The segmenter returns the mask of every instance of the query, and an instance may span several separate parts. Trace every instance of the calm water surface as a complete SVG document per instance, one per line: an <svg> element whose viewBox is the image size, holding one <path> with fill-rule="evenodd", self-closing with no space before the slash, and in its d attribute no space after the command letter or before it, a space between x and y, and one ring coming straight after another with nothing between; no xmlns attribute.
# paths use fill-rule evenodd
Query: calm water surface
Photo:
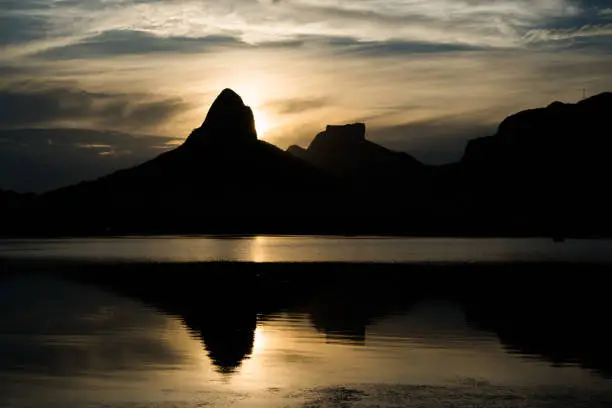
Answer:
<svg viewBox="0 0 612 408"><path fill-rule="evenodd" d="M607 325L609 313L599 310L602 320L582 318L594 311L569 309L568 322L552 340L540 334L541 342L530 342L530 329L509 331L494 318L487 320L458 298L441 296L411 296L420 289L411 287L409 278L403 287L359 285L357 294L342 281L332 289L322 284L297 301L278 292L277 304L248 288L238 293L209 281L188 283L191 309L180 302L182 291L162 303L147 295L148 276L143 273L129 291L49 273L41 273L40 262L36 273L0 274L0 408L9 407L371 407L612 407L612 360L605 344L597 343L597 353L578 348L581 336L596 342L602 325ZM0 258L41 260L172 261L185 266L187 262L221 260L267 262L296 261L409 262L559 261L612 262L612 246L609 241L568 241L559 245L545 239L466 239L274 237L235 238L205 237L134 237L122 238L19 240L0 240ZM161 281L162 293L175 290L165 288L163 279L179 279L170 265ZM519 305L523 295L515 295Z"/></svg>
<svg viewBox="0 0 612 408"><path fill-rule="evenodd" d="M579 363L553 364L541 355L515 351L492 332L475 328L460 303L445 299L425 298L407 306L370 313L369 307L336 302L335 294L323 302L314 299L299 306L253 315L252 326L247 320L240 331L224 331L215 317L224 313L225 305L199 310L198 317L175 315L157 307L92 286L47 276L16 276L0 281L0 406L5 407L205 407L320 407L481 406L604 407L612 403L612 386L605 372L585 368Z"/></svg>
<svg viewBox="0 0 612 408"><path fill-rule="evenodd" d="M82 259L96 259L126 261L159 261L182 262L213 261L294 262L321 261L374 262L449 262L568 261L612 263L612 240L569 240L563 243L555 243L550 239L508 239L504 238L484 239L432 238L379 238L303 237L283 236L229 237L175 236L171 237L144 237L69 239L34 239L0 240L0 257Z"/></svg>

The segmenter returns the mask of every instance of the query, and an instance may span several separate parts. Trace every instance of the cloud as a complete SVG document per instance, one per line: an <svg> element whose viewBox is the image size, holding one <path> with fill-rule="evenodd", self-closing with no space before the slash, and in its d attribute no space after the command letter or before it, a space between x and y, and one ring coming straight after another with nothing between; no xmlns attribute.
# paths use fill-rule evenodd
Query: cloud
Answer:
<svg viewBox="0 0 612 408"><path fill-rule="evenodd" d="M331 0L255 1L250 0L214 1L189 0L175 1L143 0L94 0L86 2L66 1L55 1L52 8L41 2L25 2L29 11L16 14L21 17L43 19L48 26L40 37L58 37L72 38L70 51L73 57L81 50L85 54L137 52L141 49L149 50L190 49L215 45L217 38L222 41L234 39L251 44L294 40L303 36L346 37L362 41L395 41L400 43L429 44L455 44L482 47L521 47L520 38L527 30L544 26L552 20L563 18L572 19L590 8L569 0L546 0L542 1L514 0L483 1L479 0L414 0L409 2L397 1L365 0L354 2ZM133 47L129 44L120 44L126 31L134 33L148 33L154 37L132 34ZM16 23L21 26L35 28L32 24ZM156 39L159 44L152 44L151 39ZM212 44L207 42L206 38L212 39Z"/></svg>
<svg viewBox="0 0 612 408"><path fill-rule="evenodd" d="M48 49L37 54L40 57L52 59L77 59L100 58L124 55L139 55L157 53L197 53L208 52L222 48L244 46L244 43L232 37L226 36L210 36L198 38L182 37L164 37L147 32L130 30L115 30L102 33L93 37L87 38L73 44Z"/></svg>
<svg viewBox="0 0 612 408"><path fill-rule="evenodd" d="M483 51L489 48L469 44L432 42L422 41L405 41L397 39L390 39L382 41L377 41L361 40L350 37L341 37L318 35L305 35L297 37L293 40L285 42L287 46L303 48L305 50L322 50L333 53L337 57L343 56L362 57L388 57L409 55L431 53L448 53L466 51ZM264 44L270 47L277 44L274 42Z"/></svg>
<svg viewBox="0 0 612 408"><path fill-rule="evenodd" d="M75 44L63 45L46 49L34 55L35 57L52 60L68 60L106 58L117 56L132 56L156 54L193 54L212 53L229 50L271 50L284 48L301 49L308 51L325 49L339 55L370 57L381 57L430 53L437 53L484 50L487 48L468 44L394 40L380 41L362 41L347 37L331 37L319 35L298 36L290 40L282 40L268 41L251 44L230 36L182 37L165 37L143 31L117 30L102 33L93 37L84 39Z"/></svg>
<svg viewBox="0 0 612 408"><path fill-rule="evenodd" d="M534 29L529 31L524 37L526 43L568 40L589 37L597 37L612 36L612 23L609 24L595 25L586 25L578 28L560 29Z"/></svg>
<svg viewBox="0 0 612 408"><path fill-rule="evenodd" d="M141 95L114 93L89 92L70 85L49 83L43 84L28 82L13 84L0 89L0 127L7 128L49 126L65 125L80 126L111 128L134 128L149 129L168 120L188 108L187 104L178 98L158 97L151 95Z"/></svg>
<svg viewBox="0 0 612 408"><path fill-rule="evenodd" d="M0 17L0 47L4 46L24 44L37 39L43 38L51 27L47 20L36 16L20 15L8 15L2 14Z"/></svg>
<svg viewBox="0 0 612 408"><path fill-rule="evenodd" d="M86 180L100 177L113 171L139 164L175 147L181 140L167 137L136 135L119 132L110 132L82 129L21 129L0 131L0 188L9 189L24 192L41 192Z"/></svg>
<svg viewBox="0 0 612 408"><path fill-rule="evenodd" d="M27 71L31 73L33 71L29 67L27 68L15 65L4 64L0 64L0 77L3 78L12 77L20 75L26 72Z"/></svg>
<svg viewBox="0 0 612 408"><path fill-rule="evenodd" d="M330 99L320 97L318 98L295 98L277 101L273 101L264 106L282 115L285 114L296 114L325 107L330 103Z"/></svg>
<svg viewBox="0 0 612 408"><path fill-rule="evenodd" d="M23 11L48 9L50 6L50 2L47 0L0 0L0 10L7 12Z"/></svg>
<svg viewBox="0 0 612 408"><path fill-rule="evenodd" d="M346 42L344 47L338 52L345 54L357 55L373 57L382 56L390 56L411 55L425 53L439 53L483 50L486 48L467 44L449 43L436 43L390 40L388 41L376 41L354 42Z"/></svg>
<svg viewBox="0 0 612 408"><path fill-rule="evenodd" d="M408 152L420 161L429 164L444 164L458 161L461 157L468 141L475 138L494 134L496 130L496 125L479 122L468 118L448 117L440 117L431 119L384 127L375 127L368 130L368 138L389 148Z"/></svg>
<svg viewBox="0 0 612 408"><path fill-rule="evenodd" d="M559 100L574 101L582 96L584 87L591 94L611 89L612 83L611 67L610 0L359 0L259 0L89 0L0 0L0 15L8 24L0 25L1 37L7 44L0 56L0 123L1 127L77 127L118 129L128 133L147 132L182 136L201 121L209 104L222 88L233 87L273 125L265 138L280 146L296 143L306 145L326 123L345 123L359 117L366 118L373 140L413 154L430 163L457 159L467 139L485 134L492 121L497 123L507 114ZM115 160L136 155L139 149L98 140L82 142L79 152ZM36 77L36 83L17 81Z"/></svg>

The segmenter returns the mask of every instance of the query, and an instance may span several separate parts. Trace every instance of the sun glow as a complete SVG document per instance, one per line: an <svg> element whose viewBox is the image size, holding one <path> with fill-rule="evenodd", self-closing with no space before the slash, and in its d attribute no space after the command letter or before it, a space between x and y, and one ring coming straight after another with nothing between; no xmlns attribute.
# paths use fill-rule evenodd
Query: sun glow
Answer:
<svg viewBox="0 0 612 408"><path fill-rule="evenodd" d="M264 139L272 126L268 116L264 110L255 108L254 107L253 112L257 134L259 139Z"/></svg>
<svg viewBox="0 0 612 408"><path fill-rule="evenodd" d="M258 325L255 331L253 349L254 354L258 354L263 351L266 347L267 340L266 335L262 326Z"/></svg>
<svg viewBox="0 0 612 408"><path fill-rule="evenodd" d="M275 88L270 85L278 82L264 75L259 75L255 78L249 75L242 69L238 69L233 72L224 72L224 74L217 84L211 87L218 89L230 88L240 96L244 104L250 107L253 113L257 134L259 139L268 139L271 130L277 126L275 112L268 107L270 101L280 98L275 92Z"/></svg>

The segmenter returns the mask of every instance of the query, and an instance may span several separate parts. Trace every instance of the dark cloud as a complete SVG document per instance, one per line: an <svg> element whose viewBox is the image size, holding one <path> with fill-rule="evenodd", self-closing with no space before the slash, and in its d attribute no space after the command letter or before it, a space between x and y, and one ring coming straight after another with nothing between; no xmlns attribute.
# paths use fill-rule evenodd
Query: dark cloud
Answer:
<svg viewBox="0 0 612 408"><path fill-rule="evenodd" d="M0 131L0 188L26 192L40 192L103 176L113 171L139 164L173 148L180 140L167 137L135 135L117 132L108 132L80 129L22 129Z"/></svg>
<svg viewBox="0 0 612 408"><path fill-rule="evenodd" d="M7 12L21 11L34 10L46 9L50 8L51 4L50 0L0 0L0 10Z"/></svg>
<svg viewBox="0 0 612 408"><path fill-rule="evenodd" d="M560 49L576 49L594 51L609 51L612 46L612 28L610 16L605 11L610 4L608 0L586 0L575 2L580 8L581 13L559 16L548 19L545 23L531 27L524 33L524 40L531 45L541 43L547 43Z"/></svg>
<svg viewBox="0 0 612 408"><path fill-rule="evenodd" d="M246 44L235 38L228 36L209 36L196 38L175 36L169 37L164 37L142 31L125 30L108 31L74 44L50 49L41 52L36 56L51 59L77 59L96 58L121 55L139 55L155 53L193 53L211 51L222 48L246 46Z"/></svg>
<svg viewBox="0 0 612 408"><path fill-rule="evenodd" d="M354 37L363 37L351 28L363 26L365 34L373 27L385 28L385 37L395 34L401 37L405 27L414 27L416 31L431 29L447 38L443 43L394 40L368 43L354 49L375 55L384 54L459 51L472 48L464 42L487 43L486 37L506 38L509 44L515 35L519 37L531 30L570 29L596 25L610 20L611 14L603 11L611 8L609 0L577 0L559 5L558 10L548 4L534 5L533 10L520 11L520 6L529 4L524 0L489 1L471 0L457 0L444 11L440 0L437 10L421 11L426 1L415 2L414 8L410 5L394 5L382 7L373 2L368 5L355 7L344 4L316 4L312 2L283 2L276 0L258 0L268 4L288 3L286 7L253 7L252 1L237 2L228 8L210 4L205 7L213 15L226 15L230 10L244 18L245 27L237 27L230 37L221 25L209 24L208 29L217 29L217 35L198 38L176 36L164 37L142 31L117 29L121 27L148 27L140 21L123 21L118 17L114 23L100 28L109 30L75 44L46 51L43 55L49 58L67 59L88 58L111 55L142 54L157 52L203 52L220 47L252 47L238 39L239 35L249 34L249 27L264 28L267 22L275 23L279 18L298 27L314 24L333 27L336 34L344 28ZM122 11L139 4L150 4L152 10L163 4L173 17L183 2L165 2L161 0L91 1L59 0L53 2L41 0L0 0L0 11L9 11L0 24L0 40L10 43L28 41L35 38L43 38L48 30L45 22L26 11L48 9L53 11L54 21L62 17L63 11L69 11L85 21L93 14L116 6L117 16L123 15ZM197 22L190 16L170 18L164 25L178 27L184 22ZM291 11L291 14L271 12L279 9ZM452 12L455 7L463 7L463 12ZM147 12L143 12L143 21L147 21ZM491 3L501 5L492 8ZM74 32L75 37L84 34ZM437 7L434 1L430 7Z"/></svg>
<svg viewBox="0 0 612 408"><path fill-rule="evenodd" d="M102 176L112 171L141 163L173 147L167 143L177 140L157 137L139 137L124 133L68 129L39 129L62 126L104 129L136 129L137 133L147 132L161 124L166 124L171 117L188 109L188 105L178 98L159 98L153 95L88 92L70 84L54 83L47 84L33 83L17 83L0 90L0 127L7 129L0 132L0 188L22 191L43 191Z"/></svg>
<svg viewBox="0 0 612 408"><path fill-rule="evenodd" d="M75 87L64 85L20 83L11 85L0 90L0 127L7 128L48 126L66 123L83 123L89 126L95 126L115 128L119 125L123 128L150 128L165 122L173 116L182 112L188 108L188 104L177 98L165 98L159 99L151 95L96 93L88 92Z"/></svg>
<svg viewBox="0 0 612 408"><path fill-rule="evenodd" d="M309 110L318 109L327 106L330 102L328 98L293 98L293 99L274 101L266 105L280 114L295 114L304 112Z"/></svg>
<svg viewBox="0 0 612 408"><path fill-rule="evenodd" d="M609 0L577 0L578 5L584 10L601 10L612 7L611 6L611 4Z"/></svg>
<svg viewBox="0 0 612 408"><path fill-rule="evenodd" d="M364 41L350 37L332 36L299 36L294 40L286 42L287 47L294 47L309 48L317 50L326 49L331 50L335 55L339 55L363 57L389 57L405 55L431 53L442 53L468 51L483 51L492 48L456 43L441 43L397 40L373 41ZM267 43L266 45L270 46L277 43Z"/></svg>
<svg viewBox="0 0 612 408"><path fill-rule="evenodd" d="M4 15L0 14L0 47L5 46L22 44L37 39L44 38L50 26L47 21L39 17L24 15Z"/></svg>
<svg viewBox="0 0 612 408"><path fill-rule="evenodd" d="M128 30L111 30L83 40L77 43L45 50L33 55L36 57L51 60L68 60L106 58L115 56L161 54L184 54L213 52L228 49L271 49L300 47L305 45L304 41L296 40L268 41L250 44L232 36L218 35L211 35L203 37L161 36L144 31Z"/></svg>
<svg viewBox="0 0 612 408"><path fill-rule="evenodd" d="M14 65L4 64L0 64L0 77L5 78L12 77L25 74L26 73L33 73L34 69L33 71L30 67L25 67Z"/></svg>
<svg viewBox="0 0 612 408"><path fill-rule="evenodd" d="M353 23L372 24L372 22L377 22L389 25L405 25L409 23L422 22L430 23L436 20L427 16L411 13L410 15L402 14L383 13L372 9L358 9L343 7L339 3L337 6L326 4L311 4L294 4L294 8L297 14L297 18L296 22L313 21L323 22L328 21L341 24L348 22Z"/></svg>
<svg viewBox="0 0 612 408"><path fill-rule="evenodd" d="M603 56L612 53L612 35L602 36L573 36L570 34L565 38L554 41L554 44L547 44L542 48L547 49L551 49L557 52L573 51L591 55L598 55ZM592 70L599 71L597 66L586 67L577 67L579 71ZM607 67L611 64L606 64L605 61L600 61L599 66L603 66ZM609 69L606 73L610 73Z"/></svg>
<svg viewBox="0 0 612 408"><path fill-rule="evenodd" d="M158 53L173 53L180 54L212 52L227 49L267 49L290 48L308 48L319 49L325 47L337 53L360 56L379 57L406 54L439 53L465 51L483 50L484 48L459 43L449 44L394 40L384 41L360 41L351 37L301 36L292 40L262 42L255 44L250 44L231 36L184 37L176 36L164 37L142 31L124 30L115 30L106 32L70 45L45 50L35 55L36 57L53 60L69 60L99 58L128 55L144 55Z"/></svg>
<svg viewBox="0 0 612 408"><path fill-rule="evenodd" d="M470 45L457 43L451 44L420 42L408 41L373 41L361 42L355 41L352 43L346 43L341 52L349 54L355 54L372 57L385 56L393 56L405 54L442 53L450 52L471 51L483 50L484 48Z"/></svg>
<svg viewBox="0 0 612 408"><path fill-rule="evenodd" d="M379 143L389 148L400 151L404 151L412 155L421 161L428 164L445 164L460 160L468 141L475 138L494 134L496 130L496 125L486 124L476 122L470 123L457 118L443 118L434 119L386 127L373 127L368 130L368 138L374 142Z"/></svg>

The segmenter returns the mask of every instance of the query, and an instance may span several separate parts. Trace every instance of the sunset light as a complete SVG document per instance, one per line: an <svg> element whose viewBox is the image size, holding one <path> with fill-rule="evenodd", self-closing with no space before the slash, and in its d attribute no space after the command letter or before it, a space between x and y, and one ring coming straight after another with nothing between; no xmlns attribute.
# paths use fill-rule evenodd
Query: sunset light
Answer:
<svg viewBox="0 0 612 408"><path fill-rule="evenodd" d="M0 407L288 407L556 407L612 408L612 331L608 330L610 299L606 272L612 270L612 197L605 187L612 177L612 162L608 143L612 121L612 0L0 0Z"/></svg>
<svg viewBox="0 0 612 408"><path fill-rule="evenodd" d="M259 139L265 139L268 133L273 126L270 120L266 111L261 109L252 108L255 120L255 124L257 133Z"/></svg>

